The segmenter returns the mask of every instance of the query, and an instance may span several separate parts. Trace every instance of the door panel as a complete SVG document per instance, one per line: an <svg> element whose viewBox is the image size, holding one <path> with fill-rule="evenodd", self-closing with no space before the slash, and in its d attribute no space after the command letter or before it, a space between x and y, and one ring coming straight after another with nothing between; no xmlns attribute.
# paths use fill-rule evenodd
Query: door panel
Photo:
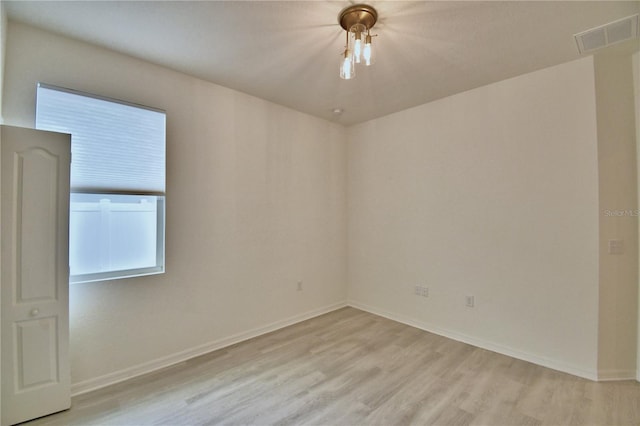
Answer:
<svg viewBox="0 0 640 426"><path fill-rule="evenodd" d="M21 392L38 385L45 385L58 382L58 365L59 361L56 348L58 339L57 334L57 322L55 317L49 317L35 320L24 321L16 323L16 331L17 343L16 348L18 364L17 372L19 374L16 391Z"/></svg>
<svg viewBox="0 0 640 426"><path fill-rule="evenodd" d="M41 299L56 299L57 282L48 278L58 276L56 257L57 226L58 219L57 206L58 158L41 148L30 148L14 154L15 179L13 193L16 197L14 219L14 228L18 234L14 240L14 249L17 254L15 269L18 272L15 277L18 291L19 302Z"/></svg>
<svg viewBox="0 0 640 426"><path fill-rule="evenodd" d="M1 347L1 362L2 374L1 415L2 425L14 424L70 408L70 377L68 353L69 337L68 288L68 238L70 135L4 126L0 126L1 204L0 211L1 253L0 283L2 328Z"/></svg>

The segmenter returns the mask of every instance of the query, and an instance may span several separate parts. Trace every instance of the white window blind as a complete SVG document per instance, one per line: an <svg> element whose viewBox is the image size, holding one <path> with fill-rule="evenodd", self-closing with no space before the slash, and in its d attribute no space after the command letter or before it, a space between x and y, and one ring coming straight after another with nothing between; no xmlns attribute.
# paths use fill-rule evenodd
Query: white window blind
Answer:
<svg viewBox="0 0 640 426"><path fill-rule="evenodd" d="M72 134L71 190L82 192L99 192L103 191L137 193L165 193L165 112L97 97L39 83L37 90L36 127L40 129L68 133Z"/></svg>

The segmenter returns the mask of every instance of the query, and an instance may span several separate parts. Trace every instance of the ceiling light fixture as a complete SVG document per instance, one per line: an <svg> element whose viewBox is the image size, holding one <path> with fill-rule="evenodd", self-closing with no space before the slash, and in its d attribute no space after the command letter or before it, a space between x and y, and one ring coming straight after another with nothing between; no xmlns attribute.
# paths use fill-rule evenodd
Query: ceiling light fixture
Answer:
<svg viewBox="0 0 640 426"><path fill-rule="evenodd" d="M372 36L370 32L371 28L375 25L378 15L376 10L371 6L364 4L356 4L341 11L338 18L341 26L346 32L346 43L344 52L341 56L340 71L340 77L347 80L355 77L355 64L364 63L367 67L373 63L373 54L371 42Z"/></svg>

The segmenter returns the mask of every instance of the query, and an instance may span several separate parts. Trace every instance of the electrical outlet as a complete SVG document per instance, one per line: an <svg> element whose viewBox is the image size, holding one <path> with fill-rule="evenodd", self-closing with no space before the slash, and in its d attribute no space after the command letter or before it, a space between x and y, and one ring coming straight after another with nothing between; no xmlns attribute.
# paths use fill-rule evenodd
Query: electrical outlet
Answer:
<svg viewBox="0 0 640 426"><path fill-rule="evenodd" d="M465 301L466 299L466 306L469 307L474 307L474 296L472 295L467 295Z"/></svg>
<svg viewBox="0 0 640 426"><path fill-rule="evenodd" d="M414 294L418 296L427 297L429 297L429 288L424 286L416 285L414 288Z"/></svg>

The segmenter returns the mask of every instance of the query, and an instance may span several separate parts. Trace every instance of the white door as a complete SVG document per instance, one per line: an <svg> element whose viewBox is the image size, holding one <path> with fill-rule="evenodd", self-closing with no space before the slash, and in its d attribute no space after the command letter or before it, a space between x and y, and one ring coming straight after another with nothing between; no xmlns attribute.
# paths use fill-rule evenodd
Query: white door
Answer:
<svg viewBox="0 0 640 426"><path fill-rule="evenodd" d="M69 408L70 402L68 283L68 235L70 135L5 126L0 126L1 206L0 210L1 256L1 371L2 375L1 402L2 425L13 424Z"/></svg>

